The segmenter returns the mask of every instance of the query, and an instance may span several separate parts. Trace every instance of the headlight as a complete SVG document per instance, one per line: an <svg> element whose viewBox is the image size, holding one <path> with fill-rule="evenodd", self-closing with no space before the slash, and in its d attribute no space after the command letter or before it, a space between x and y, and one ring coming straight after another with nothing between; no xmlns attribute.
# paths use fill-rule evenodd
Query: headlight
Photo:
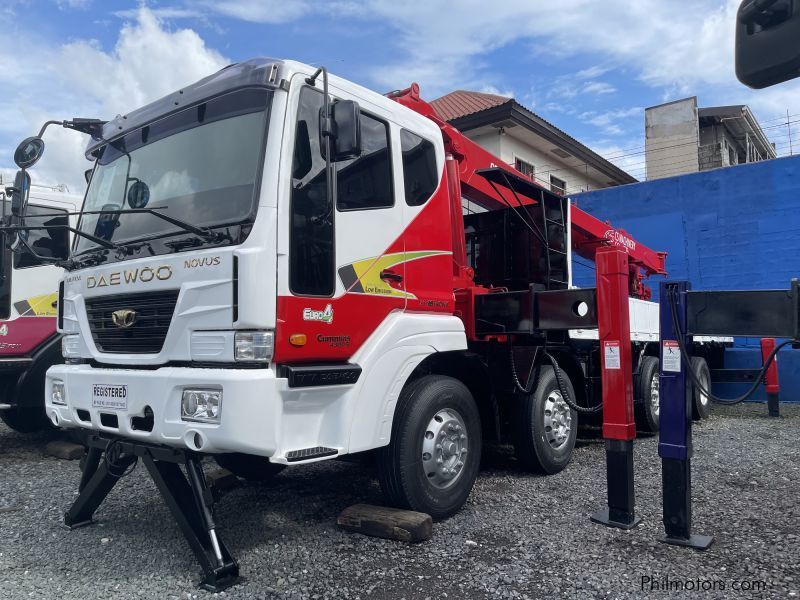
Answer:
<svg viewBox="0 0 800 600"><path fill-rule="evenodd" d="M222 396L222 390L184 389L182 394L181 413L182 420L219 423L220 419Z"/></svg>
<svg viewBox="0 0 800 600"><path fill-rule="evenodd" d="M235 347L234 356L235 360L240 361L254 361L267 362L272 358L274 343L274 334L270 331L244 331L235 333L234 343Z"/></svg>
<svg viewBox="0 0 800 600"><path fill-rule="evenodd" d="M67 359L72 358L80 358L80 339L79 335L73 335L62 335L62 356Z"/></svg>
<svg viewBox="0 0 800 600"><path fill-rule="evenodd" d="M65 385L63 381L59 380L55 380L52 382L51 393L51 404L63 405L67 405L66 398Z"/></svg>

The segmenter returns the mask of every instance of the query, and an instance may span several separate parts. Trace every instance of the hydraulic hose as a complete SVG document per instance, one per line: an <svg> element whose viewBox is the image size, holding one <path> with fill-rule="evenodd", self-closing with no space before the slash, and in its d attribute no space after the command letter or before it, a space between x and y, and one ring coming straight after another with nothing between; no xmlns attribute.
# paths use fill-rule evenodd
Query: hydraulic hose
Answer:
<svg viewBox="0 0 800 600"><path fill-rule="evenodd" d="M753 384L743 395L730 399L721 398L711 393L702 383L692 368L686 349L684 339L685 333L680 330L680 322L678 317L677 298L675 291L670 288L667 299L672 319L676 332L677 341L681 354L681 360L695 388L718 404L735 405L745 401L752 396L762 383L767 371L780 349L797 341L795 340L787 340L777 345L767 357Z"/></svg>
<svg viewBox="0 0 800 600"><path fill-rule="evenodd" d="M571 409L580 414L594 414L602 409L602 403L592 407L582 407L576 404L571 398L562 377L562 373L556 359L545 348L544 356L548 358L553 367L556 378L558 388L565 402ZM531 394L538 380L530 375L532 375L536 360L536 354L531 363L531 367L528 378L528 387L523 386L518 377L513 352L513 346L509 345L509 357L512 376L515 387L519 392L525 395ZM536 352L538 355L538 346Z"/></svg>

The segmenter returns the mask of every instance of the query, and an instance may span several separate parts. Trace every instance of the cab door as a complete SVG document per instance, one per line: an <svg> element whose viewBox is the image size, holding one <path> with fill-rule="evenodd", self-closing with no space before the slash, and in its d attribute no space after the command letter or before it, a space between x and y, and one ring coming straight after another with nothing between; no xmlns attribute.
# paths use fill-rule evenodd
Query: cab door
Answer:
<svg viewBox="0 0 800 600"><path fill-rule="evenodd" d="M332 203L326 194L325 161L320 148L319 117L323 94L315 87L305 86L299 91L289 203L288 294L278 297L278 330L276 334L276 360L286 363L301 362L346 362L392 312L404 310L406 304L404 247L402 237L404 213L402 201L398 202L398 177L394 146L400 146L392 126L379 109L357 97L361 110L362 153L359 157L336 164L336 199ZM332 91L334 100L345 96Z"/></svg>

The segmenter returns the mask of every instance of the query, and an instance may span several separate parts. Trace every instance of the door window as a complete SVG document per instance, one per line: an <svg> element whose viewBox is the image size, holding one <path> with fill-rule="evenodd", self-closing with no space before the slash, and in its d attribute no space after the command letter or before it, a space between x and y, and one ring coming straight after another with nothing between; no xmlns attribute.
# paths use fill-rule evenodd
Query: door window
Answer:
<svg viewBox="0 0 800 600"><path fill-rule="evenodd" d="M341 211L392 207L394 203L393 185L389 146L388 124L362 112L360 116L362 151L361 155L354 159L337 163L337 208Z"/></svg>
<svg viewBox="0 0 800 600"><path fill-rule="evenodd" d="M330 296L334 293L334 243L333 212L331 202L327 197L325 173L325 161L320 151L319 116L323 101L322 93L306 86L300 93L292 171L292 188L290 204L290 289L295 295Z"/></svg>
<svg viewBox="0 0 800 600"><path fill-rule="evenodd" d="M410 206L420 206L428 200L438 186L439 179L436 162L435 147L431 142L407 130L401 130L401 143L406 203Z"/></svg>

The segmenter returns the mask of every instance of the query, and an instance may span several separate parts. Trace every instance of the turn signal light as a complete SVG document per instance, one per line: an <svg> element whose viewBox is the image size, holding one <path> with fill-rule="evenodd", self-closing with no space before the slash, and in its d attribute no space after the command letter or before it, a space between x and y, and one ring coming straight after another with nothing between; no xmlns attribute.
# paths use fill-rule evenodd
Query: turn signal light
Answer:
<svg viewBox="0 0 800 600"><path fill-rule="evenodd" d="M304 334L292 334L289 338L290 344L294 346L300 347L304 346L307 342L307 336Z"/></svg>

